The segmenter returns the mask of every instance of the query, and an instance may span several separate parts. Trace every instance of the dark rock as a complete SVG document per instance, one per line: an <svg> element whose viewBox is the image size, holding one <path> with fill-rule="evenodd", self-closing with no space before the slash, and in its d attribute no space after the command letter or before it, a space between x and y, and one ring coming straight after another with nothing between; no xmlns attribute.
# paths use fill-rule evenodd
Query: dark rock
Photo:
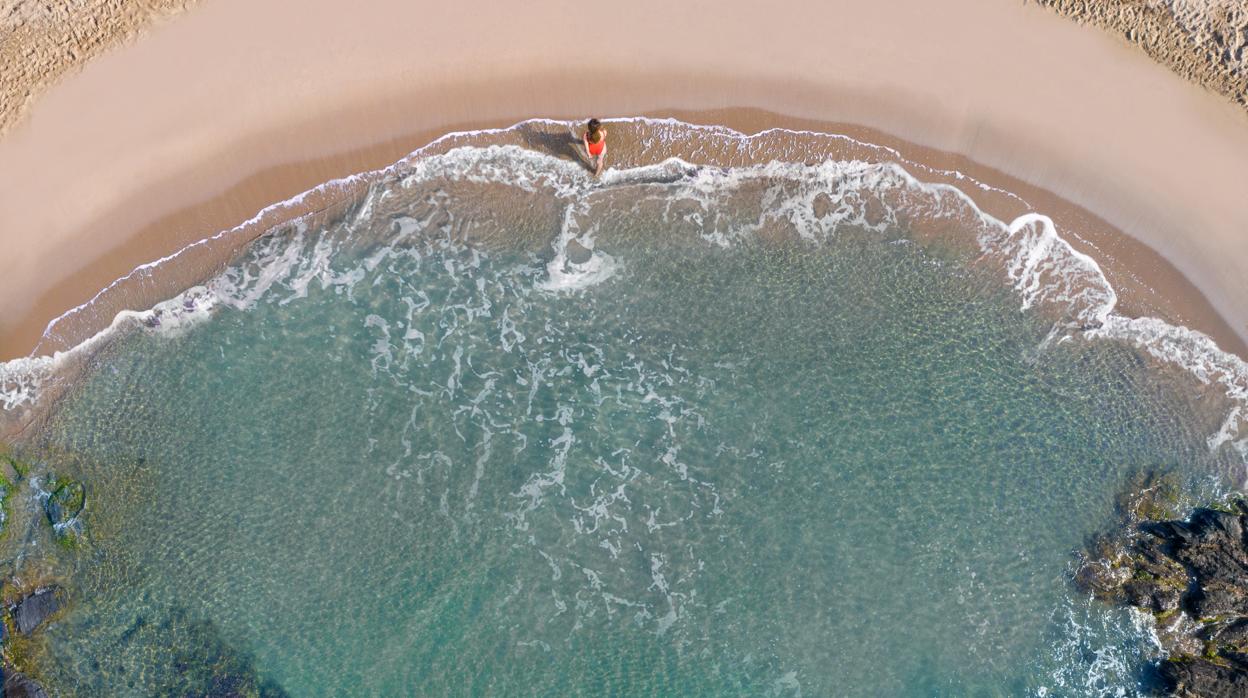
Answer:
<svg viewBox="0 0 1248 698"><path fill-rule="evenodd" d="M1236 651L1248 650L1248 618L1242 618L1225 623L1208 625L1202 628L1198 636L1209 643L1214 647L1228 647Z"/></svg>
<svg viewBox="0 0 1248 698"><path fill-rule="evenodd" d="M47 692L38 682L18 672L6 671L3 683L3 698L49 698Z"/></svg>
<svg viewBox="0 0 1248 698"><path fill-rule="evenodd" d="M168 616L158 621L146 621L135 625L127 645L156 649L149 656L149 660L161 670L151 673L153 682L135 689L135 693L165 696L201 696L208 698L247 696L258 698L287 698L288 694L275 682L258 673L253 656L232 644L211 621L194 617L183 608L173 608Z"/></svg>
<svg viewBox="0 0 1248 698"><path fill-rule="evenodd" d="M1184 607L1197 619L1227 616L1248 616L1248 548L1245 544L1243 515L1207 509L1196 509L1187 521L1169 521L1143 525L1142 529L1156 538L1142 543L1141 550L1149 561L1157 561L1167 557L1181 564L1188 572L1194 583L1184 598Z"/></svg>
<svg viewBox="0 0 1248 698"><path fill-rule="evenodd" d="M1164 542L1156 539L1146 539L1135 546L1128 560L1129 578L1122 586L1124 600L1131 605L1156 613L1163 613L1178 609L1182 602L1182 597L1190 585L1190 577L1186 568L1179 562L1166 554Z"/></svg>
<svg viewBox="0 0 1248 698"><path fill-rule="evenodd" d="M1171 657L1158 666L1158 677L1168 694L1180 696L1248 696L1248 580L1248 505L1238 500L1224 510L1197 508L1183 521L1173 509L1179 498L1170 480L1151 475L1136 481L1139 491L1119 498L1117 505L1129 529L1118 536L1101 535L1090 540L1074 580L1079 587L1104 601L1127 604L1151 612L1157 620L1158 638Z"/></svg>
<svg viewBox="0 0 1248 698"><path fill-rule="evenodd" d="M592 251L574 239L567 242L566 249L566 253L568 261L574 264L583 264L589 261L593 255Z"/></svg>
<svg viewBox="0 0 1248 698"><path fill-rule="evenodd" d="M1084 562L1076 572L1075 582L1078 587L1104 601L1127 604L1156 613L1165 613L1179 608L1183 594L1189 586L1189 574L1181 563L1165 554L1163 541L1156 539L1145 539L1130 545L1124 540L1115 540L1107 536L1098 536L1089 543Z"/></svg>
<svg viewBox="0 0 1248 698"><path fill-rule="evenodd" d="M1167 659L1158 669L1164 689L1168 694L1185 698L1242 698L1248 695L1248 664L1242 660L1247 659L1243 654L1230 657L1220 656L1216 658L1200 657L1184 657Z"/></svg>
<svg viewBox="0 0 1248 698"><path fill-rule="evenodd" d="M12 615L18 632L24 635L28 635L41 625L47 618L64 606L64 592L58 587L49 587L35 592L25 597L13 608Z"/></svg>
<svg viewBox="0 0 1248 698"><path fill-rule="evenodd" d="M1155 614L1161 614L1177 610L1180 604L1182 589L1174 586L1165 580L1132 578L1122 586L1126 603L1151 612Z"/></svg>
<svg viewBox="0 0 1248 698"><path fill-rule="evenodd" d="M1090 539L1083 557L1083 561L1076 572L1074 580L1077 587L1103 601L1119 603L1124 602L1122 586L1130 577L1131 567L1122 563L1129 561L1122 542L1106 535L1097 535Z"/></svg>
<svg viewBox="0 0 1248 698"><path fill-rule="evenodd" d="M74 481L68 481L58 485L48 498L45 509L49 521L55 526L66 524L80 514L84 507L86 495L85 488L81 483Z"/></svg>

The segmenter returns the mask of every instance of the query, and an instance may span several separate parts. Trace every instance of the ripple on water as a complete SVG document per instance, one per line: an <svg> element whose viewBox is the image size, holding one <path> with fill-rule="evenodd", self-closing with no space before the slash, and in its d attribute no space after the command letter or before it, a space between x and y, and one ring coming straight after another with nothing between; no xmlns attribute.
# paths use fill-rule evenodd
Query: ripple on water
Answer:
<svg viewBox="0 0 1248 698"><path fill-rule="evenodd" d="M901 168L854 163L713 170L675 162L613 175L596 187L571 166L515 148L467 149L410 163L329 226L295 223L259 240L239 262L202 287L157 308L98 354L40 434L92 488L89 553L76 557L77 610L49 633L47 676L81 693L182 691L214 681L295 695L437 693L637 693L863 694L1135 692L1139 663L1152 652L1147 629L1074 597L1066 580L1072 551L1110 519L1115 489L1139 467L1180 466L1194 491L1242 466L1224 404L1128 341L1086 335L1089 322L1116 337L1112 289L1096 283L1094 263L1065 252L1044 219L993 222L953 191L922 188ZM950 235L914 235L917 213L941 219Z"/></svg>

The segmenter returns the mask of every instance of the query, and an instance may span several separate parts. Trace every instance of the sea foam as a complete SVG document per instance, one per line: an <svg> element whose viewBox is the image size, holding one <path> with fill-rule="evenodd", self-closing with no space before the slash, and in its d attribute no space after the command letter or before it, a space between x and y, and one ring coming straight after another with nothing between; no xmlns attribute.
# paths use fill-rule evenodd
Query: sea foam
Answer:
<svg viewBox="0 0 1248 698"><path fill-rule="evenodd" d="M748 151L764 139L790 136L807 149L789 154L809 158L812 139L853 143L893 157L896 161L827 160L813 164L777 159L760 164L721 167L701 165L672 156L640 167L609 169L597 180L576 163L515 145L472 145L474 140L508 133L527 126L559 123L533 119L510 128L451 133L388 167L332 181L262 211L250 222L193 244L170 256L141 266L113 284L152 272L197 246L210 244L266 217L296 210L307 197L368 183L368 190L350 213L356 221L370 217L374 204L392 193L389 188L409 189L433 182L457 182L510 187L555 198L565 209L540 288L550 292L578 292L609 281L626 262L595 248L594 201L626 188L652 188L653 196L687 204L673 215L683 224L698 226L705 241L725 247L783 221L813 242L846 226L883 231L919 220L947 222L971 234L983 258L995 262L1020 298L1020 310L1044 307L1061 315L1054 335L1129 342L1159 361L1187 369L1202 383L1221 390L1233 405L1208 443L1212 450L1228 445L1248 461L1248 365L1200 332L1150 317L1130 318L1115 313L1118 297L1096 260L1070 246L1047 216L1033 211L1006 223L983 211L964 189L1010 194L957 172L904 161L898 153L838 135L775 129L750 136L725 128L638 117L624 120L644 126L654 152L661 154L692 133L722 151ZM254 241L244 258L213 278L147 310L120 312L109 327L74 348L54 354L0 363L0 403L6 411L31 408L65 361L90 353L110 336L132 329L176 335L211 317L219 306L245 310L281 290L280 304L303 297L312 282L349 291L365 270L334 272L330 264L341 241L315 235L306 220L295 220ZM739 217L721 215L726 200L737 202L749 189L758 219L742 224ZM416 234L426 222L411 217L396 219L397 239ZM911 170L957 180L963 187L921 181ZM590 256L574 263L567 253L573 240ZM91 309L90 301L49 323L49 334L62 319ZM390 248L384 248L365 264L375 267Z"/></svg>

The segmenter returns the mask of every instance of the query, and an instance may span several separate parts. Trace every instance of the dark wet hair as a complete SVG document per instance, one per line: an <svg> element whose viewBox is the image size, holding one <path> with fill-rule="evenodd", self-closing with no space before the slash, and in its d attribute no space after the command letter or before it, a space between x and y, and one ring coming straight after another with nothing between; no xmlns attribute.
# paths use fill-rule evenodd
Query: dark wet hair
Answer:
<svg viewBox="0 0 1248 698"><path fill-rule="evenodd" d="M590 134L596 133L601 127L601 122L596 118L591 118L588 122L587 127Z"/></svg>

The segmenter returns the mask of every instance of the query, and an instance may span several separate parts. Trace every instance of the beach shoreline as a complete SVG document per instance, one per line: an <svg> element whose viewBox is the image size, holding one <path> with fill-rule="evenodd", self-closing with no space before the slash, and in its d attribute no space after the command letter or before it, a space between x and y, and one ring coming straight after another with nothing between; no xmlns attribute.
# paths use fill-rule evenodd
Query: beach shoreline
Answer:
<svg viewBox="0 0 1248 698"><path fill-rule="evenodd" d="M278 165L254 174L235 189L152 222L88 267L85 273L50 291L17 329L18 337L41 337L33 347L35 356L68 350L105 328L119 312L145 310L218 273L251 241L277 226L346 201L366 188L371 175L415 153L440 152L441 142L458 142L457 136L512 129L529 120L519 119L509 124L454 124L441 131L420 132L356 152L334 155L324 161ZM865 126L819 122L750 108L730 108L706 111L658 110L648 118L669 118L695 125L726 127L747 136L775 129L847 137L844 152L808 153L813 158L896 161L926 183L956 186L994 217L1007 221L1031 211L1048 215L1074 248L1095 258L1120 297L1117 311L1129 317L1153 316L1209 334L1225 350L1248 357L1248 346L1189 279L1152 248L1119 230L1094 213L1045 190L954 153L925 148ZM254 215L236 223L215 215L246 192L257 198L268 192L286 192L305 183L304 171L325 171L342 161L374 163L378 165L322 182L278 200L256 205ZM171 230L194 230L206 221L220 221L221 228L191 238L179 249L165 252L158 243ZM612 160L614 166L634 167L653 163L633 147L615 145ZM72 307L53 316L59 307L91 291L81 314ZM395 156L391 150L412 142L422 143L418 148ZM162 253L118 274L126 265L153 253L153 249ZM500 142L517 142L517 133ZM577 123L567 118L569 129Z"/></svg>
<svg viewBox="0 0 1248 698"><path fill-rule="evenodd" d="M1236 336L1188 280L1157 253L1080 208L1050 193L976 164L959 155L924 149L865 127L807 121L756 110L739 108L704 112L669 110L664 117L616 117L603 120L614 134L611 158L620 172L635 172L674 158L682 162L713 168L752 168L778 162L818 165L826 161L897 165L920 183L955 190L1000 225L1041 215L1050 218L1072 249L1093 259L1094 275L1115 290L1114 313L1123 317L1161 318L1172 326L1210 328L1225 335L1221 346L1241 351ZM21 442L21 434L38 425L96 352L126 334L125 327L161 325L163 315L180 313L182 292L207 282L235 260L259 237L285 229L292 220L313 228L330 224L361 201L372 187L422 162L461 148L520 147L560 160L584 163L576 148L579 121L535 118L504 127L452 131L385 166L325 182L263 209L241 224L193 242L108 284L86 305L59 318L39 348L57 353L51 364L36 361L27 375L37 377L31 400L21 400L0 419L0 439ZM1061 243L1039 249L1048 264L1068 265ZM938 216L930 234L920 225L913 233L921 238L945 235ZM686 142L698 142L698 157L692 157ZM1022 296L1026 275L1013 280ZM1139 277L1139 269L1149 269L1148 282ZM281 167L271 173L279 179L287 173ZM957 229L954 238L964 238L967 231ZM200 214L193 210L181 214L193 218ZM1001 277L1003 288L1012 281Z"/></svg>
<svg viewBox="0 0 1248 698"><path fill-rule="evenodd" d="M52 90L31 111L29 120L0 142L0 183L24 203L1 214L0 234L16 269L0 287L0 360L67 349L100 330L122 309L144 309L213 274L249 240L282 220L333 202L313 200L246 224L267 207L337 178L384 167L447 132L509 125L532 114L534 103L549 105L542 117L579 119L592 108L601 116L642 114L726 126L748 134L773 127L841 134L896 150L902 159L936 170L955 171L1022 197L1031 209L985 188L968 194L1003 221L1030 209L1052 216L1064 238L1099 261L1122 297L1121 313L1156 316L1206 333L1228 350L1245 356L1248 314L1240 293L1248 288L1248 241L1235 234L1248 205L1233 193L1235 168L1248 172L1248 130L1242 113L1088 28L1071 25L1039 8L1001 8L976 0L959 0L927 20L954 33L966 14L978 15L1004 32L1020 21L1037 34L1026 41L1067 41L1072 55L1045 71L1070 79L1072 98L1091 88L1069 72L1098 51L1110 63L1107 78L1138 81L1129 104L1116 106L1118 94L1080 105L1090 116L1080 133L1045 142L1052 132L1017 130L1012 120L1028 109L971 108L984 96L963 94L961 111L932 101L932 91L962 85L918 85L929 76L912 58L870 54L880 65L813 70L800 82L773 68L800 62L801 52L763 62L735 77L697 64L653 69L657 58L621 58L627 42L608 42L594 84L568 88L578 71L546 65L566 58L570 42L540 47L539 42L594 18L558 16L556 5L543 3L504 49L549 49L551 57L538 62L531 54L500 71L441 69L412 80L410 47L389 58L380 49L354 48L335 66L317 63L290 38L255 76L230 75L229 51L247 47L285 19L279 8L220 0L170 21L137 43L99 58ZM1172 155L1162 146L1134 153L1134 146L1161 119L1203 128L1188 157L1209 166L1209 181L1159 201L1156 190L1170 184L1149 178ZM46 325L140 266L230 229L212 245L198 245L193 259L138 277L111 302L97 302L88 321L61 325L41 342ZM843 8L867 34L853 49L872 37L886 49L900 40L871 34L886 29L878 11L865 5ZM334 93L309 89L310 73L324 81L369 66L379 77ZM1176 96L1184 100L1172 108L1143 113L1144 124L1114 123L1121 109ZM80 134L82 107L111 89L120 103L107 105L88 134ZM1037 111L1045 112L1042 86L1026 84L1026 78L985 83L983 93L998 89L1006 99L1020 87L1037 89ZM310 5L307 21L313 35L333 30L329 2ZM242 104L218 125L189 106L220 106L223 94ZM749 13L738 7L715 20L727 31L742 32ZM978 55L942 39L951 69ZM189 71L200 83L161 83L150 78ZM1110 173L1105 161L1125 152L1135 156ZM350 32L377 31L378 11ZM905 41L920 41L918 23L902 26ZM435 40L420 56L435 53L455 36ZM615 140L610 165L628 164ZM123 108L132 102L150 106L141 116ZM1034 69L1043 61L1032 57L1012 67ZM470 21L456 10L438 22ZM402 13L397 3L380 2L377 9ZM874 72L886 77L874 85L859 79ZM178 51L174 67L155 61ZM697 143L685 157L697 163Z"/></svg>
<svg viewBox="0 0 1248 698"><path fill-rule="evenodd" d="M361 488L340 488L338 502L379 501L380 471L369 476L356 462L384 463L394 442L405 447L385 475L394 478L397 504L406 477L436 496L438 470L396 470L427 456L446 458L448 478L440 496L444 513L455 474L474 472L456 467L460 444L475 461L475 478L464 493L464 512L500 501L477 492L493 452L499 497L511 497L526 464L519 456L533 438L533 472L520 494L535 490L532 507L550 482L561 484L573 427L582 453L637 454L637 462L676 463L670 483L682 488L691 482L687 466L674 459L687 440L686 462L701 444L675 432L667 404L678 404L705 440L714 475L702 483L714 499L690 500L688 518L657 524L658 504L671 518L674 500L661 477L649 472L630 494L650 520L632 529L657 535L633 537L614 548L595 543L597 551L634 550L652 554L649 575L641 564L638 589L662 591L671 613L666 617L646 612L661 636L679 616L660 573L663 529L720 507L714 482L734 482L733 438L750 433L752 453L767 459L794 446L792 434L808 431L813 418L775 419L764 409L741 409L730 388L749 394L782 376L793 376L792 389L774 391L780 400L846 431L829 428L810 452L836 466L837 492L881 492L882 499L931 490L932 472L951 493L949 516L958 517L983 500L974 487L985 486L1002 501L1027 502L1036 519L1022 526L1020 510L993 505L977 522L999 543L1014 529L1027 546L1041 539L1033 531L1053 531L1052 511L1060 511L1068 528L1079 519L1070 512L1095 513L1109 475L1161 461L1183 468L1205 462L1205 445L1218 482L1242 492L1248 458L1248 314L1248 207L1248 114L1148 59L1125 42L1030 3L1012 4L994 0L949 0L938 7L917 3L903 10L863 0L813 7L806 1L786 0L762 13L740 0L727 0L710 13L693 5L641 0L627 9L569 6L557 0L534 0L522 12L492 13L469 5L445 6L374 0L348 10L333 0L310 0L294 12L275 0L151 0L156 4L193 8L146 33L140 41L92 57L32 101L26 118L6 133L0 124L0 357L0 495L19 493L16 520L6 508L0 521L27 534L8 538L22 552L13 567L28 584L36 577L85 599L91 582L81 574L91 555L75 554L63 569L43 540L76 546L81 539L118 559L132 538L137 550L159 549L161 535L183 543L188 556L207 549L212 570L252 569L258 558L216 553L197 542L229 535L248 542L234 509L263 512L264 537L254 550L300 550L272 543L306 538L306 525L289 527L298 537L274 536L272 521L298 521L263 500L284 499L296 513L307 505L279 489L303 477L334 483L346 466ZM784 370L695 373L697 392L658 395L641 369L622 378L610 367L653 336L668 340L668 327L687 326L708 308L743 320L730 327L708 323L702 335L740 346L759 336L797 352L761 351L756 355ZM562 300L621 304L620 285L572 299L546 295L580 287L564 277L581 274L597 284L616 270L665 301L635 313L658 331L601 316L607 331L582 343L608 349L596 364L546 365L545 352L601 321L593 312L578 318ZM762 245L796 243L793 256L775 254L766 274L730 267L725 277L706 284L696 268L706 238L729 245L741 229ZM997 552L1008 564L980 577L1003 585L959 588L993 606L1002 592L1065 584L1070 541L1057 541L1051 551L1028 555L1033 564L1051 552L1056 563L1014 583L999 571L1017 569L1025 544L1003 544ZM413 231L436 245L467 243L473 266L518 267L521 273L495 278L507 296L480 295L487 302L458 305L438 288L471 288L472 272L408 245ZM648 419L655 396L663 405L653 433L669 431L672 447L648 449L630 428L623 397L599 416L590 400L576 402L576 385L556 381L557 375L594 381L583 397L631 395ZM596 182L575 169L579 131L589 115L602 118L611 134L606 177ZM923 265L897 285L887 283L906 260L869 268L855 252L857 226L890 236L887 254L921 252ZM513 384L490 398L494 375L482 374L491 364L496 322L505 352L529 338ZM672 228L696 243L687 257L668 256L664 247L640 251L627 245L680 220L691 228ZM940 324L978 307L961 296L931 293L948 278L992 295L982 324ZM900 531L942 530L902 498L896 512L874 511ZM412 317L431 303L432 312L471 308L473 341L442 349L442 342L462 340L447 329L454 315ZM25 656L20 671L51 682L58 657L7 652L4 671L11 674L15 656ZM391 373L391 328L407 352L417 342L428 363ZM811 295L809 279L884 281L877 291L855 297L853 288L829 283L823 295ZM543 379L566 437L550 442L550 413L532 409ZM84 511L88 486L96 508L85 519L62 519L59 496L81 492L76 512ZM1001 340L974 332L1001 319L1026 323L1026 334ZM171 504L152 485L154 478L205 505L182 518L180 500ZM115 587L119 599L162 599L162 582L177 576L155 574L141 597L128 585ZM491 437L508 414L510 405L519 449L491 448ZM213 411L243 405L261 407L232 426L216 428ZM821 233L836 238L836 255L810 260L801 256ZM827 298L859 312L839 317L801 304L801 298ZM648 206L663 212L663 225L636 224L616 231L598 221L646 220ZM240 672L238 681L255 683L277 664L264 657ZM741 483L784 461L741 460ZM669 279L698 282L707 294L671 292L655 280ZM264 606L291 610L291 618L312 619L322 608L285 606L273 595ZM321 317L305 313L329 296L353 303ZM761 509L756 521L779 522L794 505L788 496L772 511ZM524 241L524 257L494 255L490 244ZM964 543L935 548L930 542L920 548L944 552L932 559L957 560ZM1099 430L1087 449L1071 449L1085 423ZM368 437L356 445L341 437L352 411L362 419L350 432ZM650 253L671 262L671 272L651 273L644 267ZM773 270L802 272L807 261L835 263L791 280ZM1000 404L975 393L980 384L1005 388ZM326 406L323 411L284 412L291 399ZM555 562L540 548L534 569L543 580ZM984 622L1012 631L1024 626L1006 623L995 605ZM881 426L906 428L879 432L881 447L854 434ZM310 291L314 304L267 314ZM336 467L319 478L299 451L308 444L312 463ZM984 432L963 428L981 413L995 417ZM473 202L464 212L431 204L442 198ZM1058 505L1036 500L1035 492L1073 494ZM364 407L340 398L358 387L370 398ZM933 571L975 577L979 568L932 567ZM432 520L397 508L389 522ZM546 448L567 444L550 475ZM836 461L837 449L865 454L858 464ZM904 453L905 468L881 469L880 461ZM896 355L886 354L892 338L887 329L907 338ZM852 526L832 515L809 530ZM716 413L702 386L733 407ZM699 591L686 584L680 604L692 608ZM218 433L234 434L237 448L220 451ZM828 384L812 380L826 366L840 373ZM577 321L559 335L548 329L560 317ZM198 468L201 455L237 470ZM91 627L73 626L74 640L98 637ZM741 314L738 303L758 297L754 317ZM159 604L139 604L137 629ZM184 331L222 310L219 320L186 335ZM985 657L1000 656L1004 642L985 643ZM1035 628L1049 628L1056 616L1035 614ZM817 333L800 331L806 319L824 320ZM373 384L352 385L352 375L367 376L371 360ZM542 302L513 306L497 300L513 296ZM620 460L630 484L643 471ZM157 646L151 633L139 635L134 647ZM413 398L410 423L393 420ZM282 560L282 568L309 574L299 561ZM317 370L322 357L349 371ZM882 477L850 478L855 465ZM782 479L800 484L803 471L794 467ZM423 564L400 569L389 577L422 572ZM231 319L254 323L232 336ZM153 529L144 529L139 507L152 514ZM449 423L436 418L443 404L454 411ZM416 558L435 560L404 537ZM168 584L172 597L185 596L186 585ZM682 531L692 565L702 563ZM778 529L775 539L809 540ZM1077 653L1090 647L1081 625ZM873 359L859 366L851 358L859 351ZM460 383L463 356L473 376ZM886 541L891 528L875 529L870 534ZM255 306L272 288L282 295ZM100 614L102 603L73 613ZM817 511L839 513L822 498ZM207 618L228 618L219 604ZM209 664L220 667L222 652L213 651ZM523 536L536 541L521 513ZM923 448L893 447L911 438ZM871 406L902 397L875 414ZM338 346L354 346L355 354L335 353ZM596 496L600 474L593 472L591 490ZM829 481L820 470L811 488ZM332 377L320 384L309 378L313 373ZM277 414L301 429L287 431ZM236 491L220 490L221 482L242 486ZM704 420L703 410L730 427ZM486 386L477 394L472 382L480 377ZM210 500L228 505L219 511L207 507ZM448 516L457 539L461 522ZM228 600L245 609L242 593ZM911 590L901 610L914 608ZM403 256L420 264L391 264ZM322 546L333 554L351 546ZM612 235L628 238L616 250ZM952 258L955 277L943 277ZM1031 628L1025 637L1049 639ZM341 596L323 607L342 608ZM462 414L485 421L457 422ZM385 527L372 541L388 540ZM546 185L558 195L543 199ZM508 194L494 199L494 185ZM476 276L479 291L489 276ZM411 442L427 452L414 456ZM246 480L257 473L273 480ZM420 276L428 266L438 277ZM861 394L839 388L852 383ZM443 436L452 447L436 448ZM339 274L342 262L356 266ZM150 332L160 344L145 343ZM897 623L904 630L909 611ZM325 451L331 441L341 452Z"/></svg>

